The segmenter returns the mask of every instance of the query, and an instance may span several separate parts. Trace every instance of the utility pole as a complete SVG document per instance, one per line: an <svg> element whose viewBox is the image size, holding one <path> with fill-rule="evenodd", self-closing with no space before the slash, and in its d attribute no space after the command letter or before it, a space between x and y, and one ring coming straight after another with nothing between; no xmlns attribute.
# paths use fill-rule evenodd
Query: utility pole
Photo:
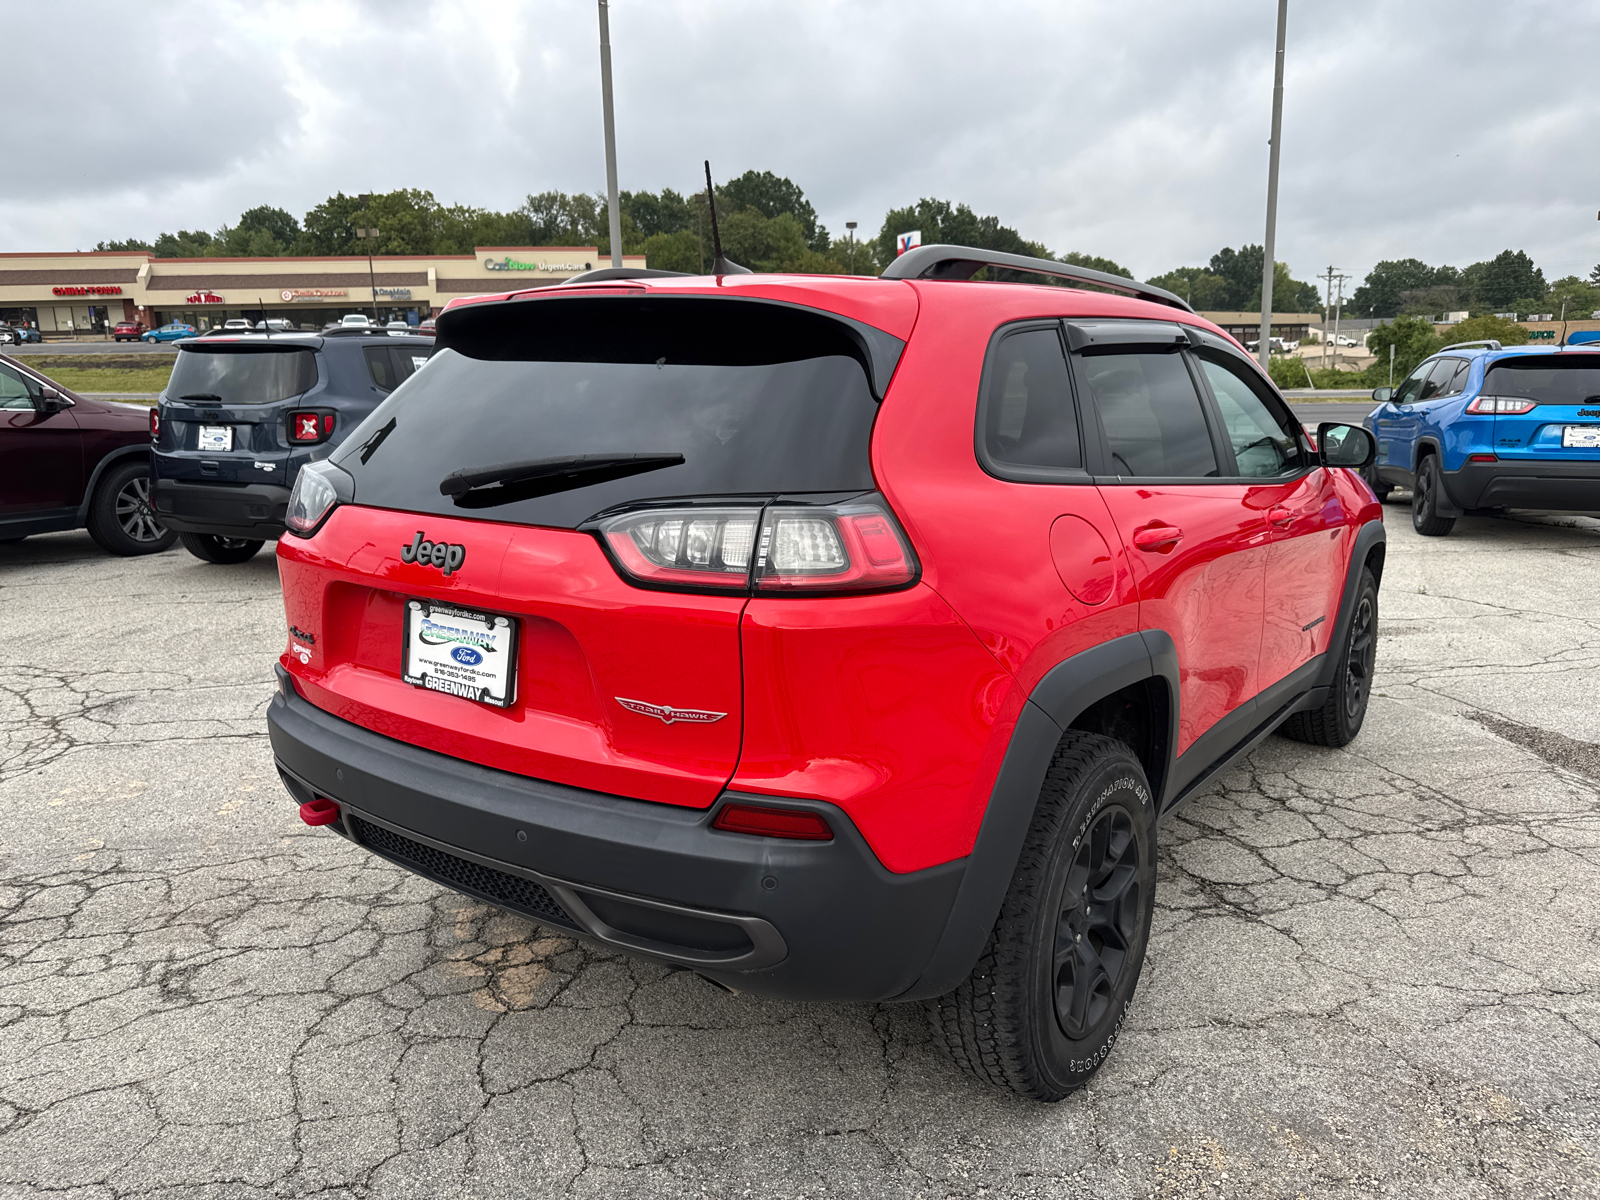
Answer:
<svg viewBox="0 0 1600 1200"><path fill-rule="evenodd" d="M1337 342L1342 304L1342 295L1343 283L1349 276L1342 273L1336 276L1338 289L1334 309L1333 329L1334 345L1333 355L1335 369L1338 365L1339 349Z"/></svg>
<svg viewBox="0 0 1600 1200"><path fill-rule="evenodd" d="M611 57L609 35L608 0L598 0L598 6L604 133L612 268L622 267L622 243L615 144Z"/></svg>
<svg viewBox="0 0 1600 1200"><path fill-rule="evenodd" d="M1271 348L1271 321L1273 309L1273 287L1275 276L1275 233L1280 150L1286 25L1288 0L1279 0L1278 7L1272 113L1262 291L1262 308L1258 350L1259 361L1264 371L1268 368Z"/></svg>
<svg viewBox="0 0 1600 1200"><path fill-rule="evenodd" d="M1325 300L1323 316L1322 337L1323 344L1322 361L1322 366L1325 370L1328 365L1328 352L1331 339L1329 316L1332 306L1332 296L1333 282L1336 276L1336 268L1330 265L1325 272Z"/></svg>
<svg viewBox="0 0 1600 1200"><path fill-rule="evenodd" d="M849 252L849 265L851 275L855 274L855 231L858 226L858 221L845 221L846 227L850 241Z"/></svg>
<svg viewBox="0 0 1600 1200"><path fill-rule="evenodd" d="M377 300L373 259L373 244L379 236L380 230L374 227L355 228L356 237L367 243L367 255L369 259L369 282L371 290L372 320L374 325L378 324ZM363 194L357 197L364 207L362 211L364 216L373 198L373 194Z"/></svg>

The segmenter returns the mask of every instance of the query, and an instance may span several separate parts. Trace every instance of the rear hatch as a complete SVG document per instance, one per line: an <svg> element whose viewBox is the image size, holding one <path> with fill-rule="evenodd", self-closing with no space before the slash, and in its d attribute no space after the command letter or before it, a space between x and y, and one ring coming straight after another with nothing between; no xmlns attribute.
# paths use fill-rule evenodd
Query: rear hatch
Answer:
<svg viewBox="0 0 1600 1200"><path fill-rule="evenodd" d="M737 516L786 495L851 496L873 489L868 447L877 405L868 378L873 353L852 324L780 305L727 300L586 295L475 306L442 317L439 351L340 445L329 461L347 476L348 496L309 538L285 537L278 545L291 645L283 660L312 704L367 728L432 750L529 776L623 796L700 807L711 804L737 765L743 720L740 631L755 524ZM451 665L416 639L462 639L463 680L509 660L509 677L455 693L416 664ZM627 535L603 535L596 518L632 520ZM516 644L487 635L502 617ZM625 574L625 556L643 546L633 566L649 575Z"/></svg>
<svg viewBox="0 0 1600 1200"><path fill-rule="evenodd" d="M160 477L221 485L285 484L292 470L291 453L308 458L314 442L307 438L297 449L292 441L291 413L316 408L315 393L321 386L314 342L289 343L225 341L181 343L173 373L160 401L160 429L156 445Z"/></svg>
<svg viewBox="0 0 1600 1200"><path fill-rule="evenodd" d="M1489 364L1480 396L1493 399L1495 406L1495 453L1501 459L1514 461L1589 462L1600 460L1600 354L1560 352L1547 355L1528 355L1501 359Z"/></svg>

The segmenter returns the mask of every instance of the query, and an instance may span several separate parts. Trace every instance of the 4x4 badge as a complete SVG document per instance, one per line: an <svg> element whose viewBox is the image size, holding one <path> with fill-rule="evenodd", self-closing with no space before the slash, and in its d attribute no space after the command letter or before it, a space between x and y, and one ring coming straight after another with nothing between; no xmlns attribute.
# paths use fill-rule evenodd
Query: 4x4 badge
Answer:
<svg viewBox="0 0 1600 1200"><path fill-rule="evenodd" d="M657 705L618 696L613 698L620 704L631 711L658 718L668 725L676 722L711 723L726 717L727 713L690 709L681 709L670 706Z"/></svg>

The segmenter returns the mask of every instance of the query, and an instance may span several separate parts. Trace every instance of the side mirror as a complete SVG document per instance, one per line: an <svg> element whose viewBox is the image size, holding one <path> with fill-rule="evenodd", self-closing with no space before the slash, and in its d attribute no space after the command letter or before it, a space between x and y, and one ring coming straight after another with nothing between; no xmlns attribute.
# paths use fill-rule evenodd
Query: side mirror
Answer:
<svg viewBox="0 0 1600 1200"><path fill-rule="evenodd" d="M1325 422L1318 425L1317 441L1323 465L1333 467L1363 468L1375 461L1377 445L1373 435L1364 428L1346 424Z"/></svg>
<svg viewBox="0 0 1600 1200"><path fill-rule="evenodd" d="M1375 389L1372 394L1373 401L1380 404L1388 402L1392 399L1394 392L1394 388L1385 386Z"/></svg>
<svg viewBox="0 0 1600 1200"><path fill-rule="evenodd" d="M61 411L68 407L70 403L56 388L48 386L42 386L38 394L40 410L46 413L53 413Z"/></svg>

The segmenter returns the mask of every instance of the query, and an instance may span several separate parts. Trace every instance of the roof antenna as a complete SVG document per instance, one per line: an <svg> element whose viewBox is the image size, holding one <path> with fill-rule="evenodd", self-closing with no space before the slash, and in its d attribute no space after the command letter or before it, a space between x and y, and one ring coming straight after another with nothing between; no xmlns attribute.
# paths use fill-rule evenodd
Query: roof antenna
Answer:
<svg viewBox="0 0 1600 1200"><path fill-rule="evenodd" d="M714 199L709 161L705 160L708 205L710 212L715 254L712 273L717 276L733 274L745 274L752 273L750 269L735 263L725 257L722 250Z"/></svg>

